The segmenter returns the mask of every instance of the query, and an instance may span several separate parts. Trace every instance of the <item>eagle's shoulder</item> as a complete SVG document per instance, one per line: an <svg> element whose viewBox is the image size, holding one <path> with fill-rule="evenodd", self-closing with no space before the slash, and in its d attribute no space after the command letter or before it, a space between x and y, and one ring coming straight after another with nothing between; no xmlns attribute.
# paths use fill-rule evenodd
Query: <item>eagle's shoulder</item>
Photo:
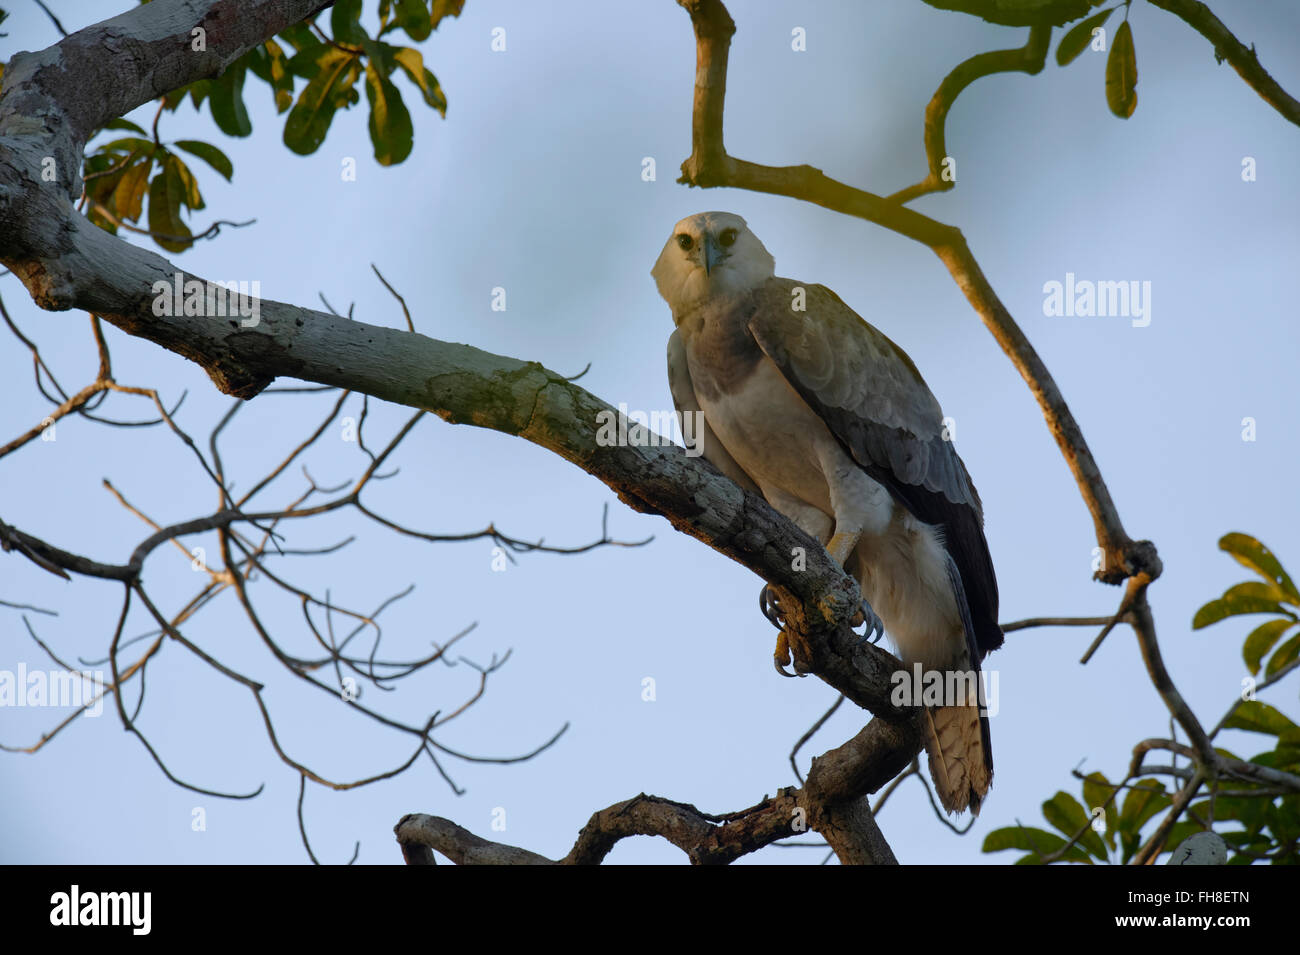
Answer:
<svg viewBox="0 0 1300 955"><path fill-rule="evenodd" d="M752 292L749 329L760 346L796 386L813 390L819 404L850 412L924 440L939 436L942 430L942 409L909 356L882 332L863 319L833 291L825 286L776 276Z"/></svg>

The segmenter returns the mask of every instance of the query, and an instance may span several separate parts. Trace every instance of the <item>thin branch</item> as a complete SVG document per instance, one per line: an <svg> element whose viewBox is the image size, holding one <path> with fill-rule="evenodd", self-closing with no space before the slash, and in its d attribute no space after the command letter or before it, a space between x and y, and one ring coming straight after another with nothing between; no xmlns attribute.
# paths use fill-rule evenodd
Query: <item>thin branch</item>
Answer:
<svg viewBox="0 0 1300 955"><path fill-rule="evenodd" d="M1115 616L1104 616L1102 617L1047 617L1027 618L1022 620L1000 624L1002 631L1007 633L1029 628L1051 626L1085 626L1108 625L1115 621Z"/></svg>
<svg viewBox="0 0 1300 955"><path fill-rule="evenodd" d="M386 279L374 264L375 263L371 263L371 268L384 286L398 301L402 309L409 331L415 332L409 309L403 296L400 295Z"/></svg>
<svg viewBox="0 0 1300 955"><path fill-rule="evenodd" d="M1210 41L1213 45L1216 60L1221 63L1226 59L1243 80L1283 117L1294 124L1300 125L1300 101L1286 92L1261 65L1253 44L1248 48L1237 39L1206 5L1198 0L1149 0L1153 5L1177 16Z"/></svg>
<svg viewBox="0 0 1300 955"><path fill-rule="evenodd" d="M1033 75L1041 71L1046 61L1052 26L1041 24L1031 28L1026 44L1020 48L985 52L971 57L954 68L941 83L926 107L924 125L924 143L929 167L927 175L919 182L889 196L887 201L903 204L928 193L951 190L955 185L955 179L944 176L944 162L949 157L945 140L945 127L948 114L957 97L975 80L1000 72L1024 72Z"/></svg>

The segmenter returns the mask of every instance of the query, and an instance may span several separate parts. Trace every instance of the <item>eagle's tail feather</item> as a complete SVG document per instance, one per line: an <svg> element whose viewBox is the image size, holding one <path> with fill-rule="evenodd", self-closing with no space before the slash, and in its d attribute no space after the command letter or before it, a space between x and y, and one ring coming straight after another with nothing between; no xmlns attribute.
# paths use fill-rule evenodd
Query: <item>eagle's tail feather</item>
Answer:
<svg viewBox="0 0 1300 955"><path fill-rule="evenodd" d="M977 816L981 803L991 784L992 770L986 727L978 705L953 705L941 707L927 707L924 721L925 745L929 758L930 771L940 802L950 814L969 808Z"/></svg>

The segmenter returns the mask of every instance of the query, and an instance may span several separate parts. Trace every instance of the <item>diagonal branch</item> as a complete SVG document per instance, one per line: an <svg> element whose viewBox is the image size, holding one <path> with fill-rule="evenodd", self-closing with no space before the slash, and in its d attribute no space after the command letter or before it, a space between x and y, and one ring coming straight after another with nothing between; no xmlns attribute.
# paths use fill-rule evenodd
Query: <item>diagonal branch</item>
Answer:
<svg viewBox="0 0 1300 955"><path fill-rule="evenodd" d="M1227 60L1240 77L1283 117L1294 124L1300 125L1300 101L1286 92L1260 63L1253 44L1247 47L1237 39L1207 6L1198 0L1149 0L1153 5L1180 18L1212 43L1217 61Z"/></svg>

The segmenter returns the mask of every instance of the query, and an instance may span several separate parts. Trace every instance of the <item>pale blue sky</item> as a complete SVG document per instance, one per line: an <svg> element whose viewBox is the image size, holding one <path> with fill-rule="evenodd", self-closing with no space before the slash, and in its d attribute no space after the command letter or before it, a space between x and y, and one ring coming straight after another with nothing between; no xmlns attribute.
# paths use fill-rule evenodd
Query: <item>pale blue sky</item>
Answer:
<svg viewBox="0 0 1300 955"><path fill-rule="evenodd" d="M318 307L318 292L365 322L401 326L401 312L369 271L373 261L407 298L418 332L575 372L592 363L583 385L614 405L670 407L663 356L672 321L648 273L675 220L706 208L741 213L776 258L778 274L824 283L909 352L957 426L957 445L982 495L1005 621L1040 615L1101 615L1115 608L1120 591L1091 582L1092 524L1031 395L930 250L877 227L792 200L731 190L692 191L673 182L688 151L695 49L687 15L669 0L630 5L469 2L421 48L450 100L446 121L412 100L416 149L404 165L386 170L372 160L363 107L338 116L321 150L306 159L287 152L267 87L249 78L250 139L230 141L188 107L162 120L164 138L210 138L235 160L234 184L201 172L208 207L192 221L258 219L178 258L185 269L216 279L259 280L264 297ZM1246 621L1190 631L1195 608L1247 574L1215 546L1228 530L1255 534L1300 572L1300 510L1296 506L1296 264L1300 259L1299 132L1264 103L1182 22L1138 0L1130 13L1139 61L1138 111L1123 122L1105 108L1102 55L1086 52L1070 68L984 78L962 95L947 124L960 187L915 207L962 228L993 285L1052 370L1086 434L1131 534L1157 542L1166 572L1150 592L1165 657L1181 691L1209 726L1239 691ZM421 546L345 515L297 526L287 546L316 547L359 534L340 554L278 563L297 582L364 609L414 582L416 592L384 613L386 652L413 654L477 621L460 650L475 661L514 650L481 703L438 738L448 746L486 756L524 752L570 722L558 745L524 766L446 764L466 793L455 797L426 762L399 779L345 794L309 788L305 814L321 859L398 862L390 828L404 812L439 813L480 834L560 857L593 811L645 790L720 813L749 805L791 783L788 749L836 696L818 680L782 680L770 668L774 632L756 611L757 577L655 518L633 513L592 477L525 441L428 417L403 444L400 476L372 490L373 505L417 528L454 534L494 523L509 534L576 546L595 537L606 502L613 536L655 542L572 557L533 555L495 574L489 542ZM0 860L20 862L300 862L295 775L273 757L251 697L171 646L152 664L141 725L178 775L214 789L267 789L250 803L196 796L169 783L110 712L75 726L35 757L0 754ZM736 1L725 141L734 155L767 164L807 163L869 190L888 194L921 178L921 112L943 74L972 53L1021 44L1025 34L908 1L791 4ZM1040 802L1062 788L1077 794L1072 766L1122 776L1133 742L1168 733L1168 716L1146 678L1131 632L1120 628L1085 668L1078 664L1092 629L1015 632L986 665L1000 672L994 786L973 832L959 839L938 823L915 780L902 785L880 821L903 862L1011 862L978 852L984 833L1017 820L1041 825ZM216 497L194 460L163 430L116 431L71 418L56 435L0 462L3 519L56 545L120 563L148 530L101 487L103 477L161 522L209 513ZM334 778L370 775L404 757L408 743L281 676L228 593L186 628L192 640L266 684L283 742ZM65 656L102 657L120 604L117 585L81 578L65 584L12 554L3 556L0 598L58 609L59 617L31 616L42 637ZM243 408L223 440L227 474L246 489L312 428L334 398L265 395ZM158 387L170 403L188 387L181 426L204 437L230 404L193 364L109 328L118 381ZM41 313L9 275L0 280L7 308L71 389L92 379L96 361L84 313ZM1276 1L1212 5L1289 91L1300 91L1300 7ZM1043 284L1066 276L1152 282L1152 323L1043 316ZM437 667L395 693L364 696L411 720L454 707L474 685L471 671ZM8 338L0 353L4 439L44 417L25 350ZM173 613L198 585L180 554L160 549L147 566L149 591ZM12 0L0 58L58 38L34 3ZM307 461L323 485L357 474L364 458L333 431ZM307 650L299 608L261 581L252 592L286 646ZM46 665L15 611L0 609L0 668ZM28 743L59 717L50 711L0 711L0 741ZM804 751L805 759L847 740L866 716L844 706ZM610 862L681 862L681 852L660 840L624 841ZM50 0L66 27L77 28L130 5ZM379 445L411 412L371 402L368 442ZM817 862L819 850L767 849L757 862ZM1263 698L1299 717L1294 678ZM147 415L144 404L116 396L102 410L129 419ZM1226 733L1221 742L1246 757L1264 748L1261 739ZM274 505L300 490L294 475L267 494ZM357 182L339 181L345 156L357 157ZM1257 159L1258 182L1241 181L1242 157ZM507 311L489 309L492 287L507 288ZM790 50L793 27L807 29L807 52ZM507 29L504 54L488 47L495 26ZM1240 439L1245 416L1257 419L1258 440ZM207 831L191 831L193 807L206 809ZM657 701L642 702L642 678L656 680ZM657 160L657 181L640 178L645 156ZM495 808L505 808L506 832L490 828Z"/></svg>

